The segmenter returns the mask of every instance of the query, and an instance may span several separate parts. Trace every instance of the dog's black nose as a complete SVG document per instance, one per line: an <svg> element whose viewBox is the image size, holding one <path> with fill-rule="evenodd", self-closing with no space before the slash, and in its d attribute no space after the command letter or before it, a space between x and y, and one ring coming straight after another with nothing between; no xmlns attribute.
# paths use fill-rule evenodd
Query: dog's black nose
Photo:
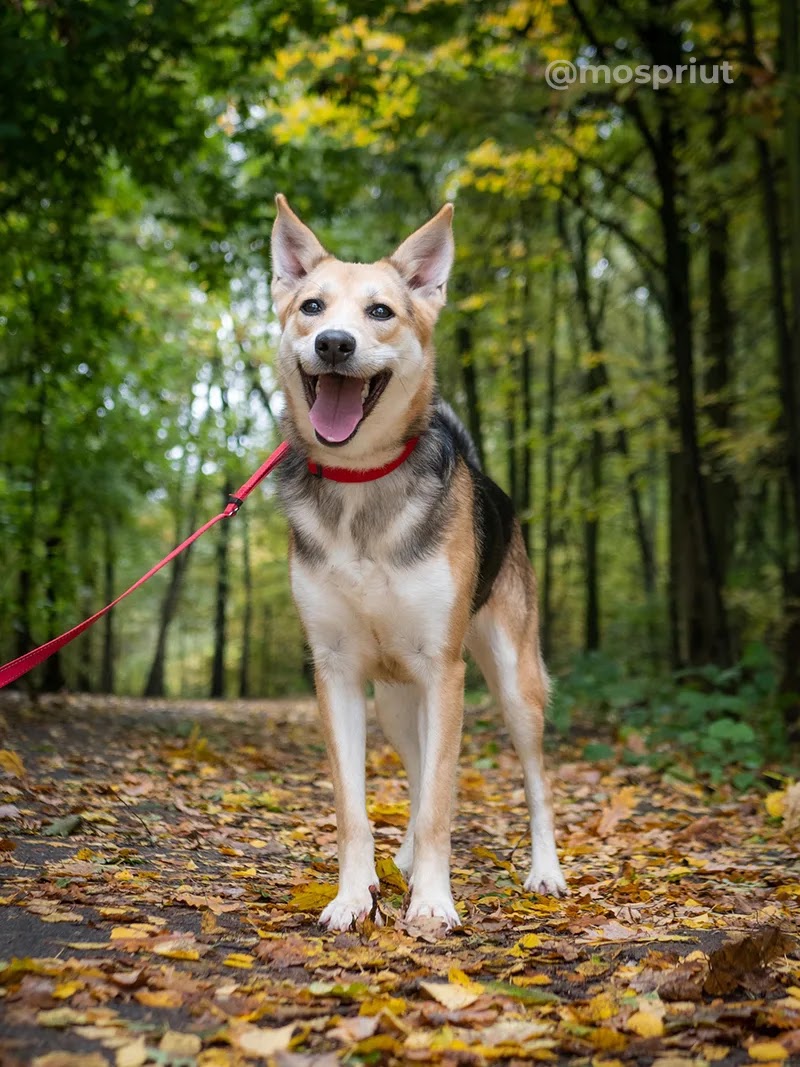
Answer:
<svg viewBox="0 0 800 1067"><path fill-rule="evenodd" d="M352 335L344 331L338 330L326 330L317 335L315 342L315 351L320 358L333 366L343 362L356 350L356 340Z"/></svg>

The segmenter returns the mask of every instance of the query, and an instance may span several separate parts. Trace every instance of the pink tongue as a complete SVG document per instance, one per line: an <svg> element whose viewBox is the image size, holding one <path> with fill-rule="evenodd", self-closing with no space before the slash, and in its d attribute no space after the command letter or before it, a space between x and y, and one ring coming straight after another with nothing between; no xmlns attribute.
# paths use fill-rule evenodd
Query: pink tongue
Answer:
<svg viewBox="0 0 800 1067"><path fill-rule="evenodd" d="M318 378L318 391L315 402L310 410L310 419L317 433L326 440L339 443L345 441L354 431L363 415L363 409L361 397L364 382L359 378L325 374Z"/></svg>

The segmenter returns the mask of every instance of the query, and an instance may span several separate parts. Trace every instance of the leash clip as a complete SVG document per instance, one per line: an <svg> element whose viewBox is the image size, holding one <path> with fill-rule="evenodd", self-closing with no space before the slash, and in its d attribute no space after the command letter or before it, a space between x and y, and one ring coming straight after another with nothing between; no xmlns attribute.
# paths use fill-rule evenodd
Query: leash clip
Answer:
<svg viewBox="0 0 800 1067"><path fill-rule="evenodd" d="M244 502L244 501L240 498L232 494L228 496L228 506L234 506L234 512L231 514L237 514Z"/></svg>

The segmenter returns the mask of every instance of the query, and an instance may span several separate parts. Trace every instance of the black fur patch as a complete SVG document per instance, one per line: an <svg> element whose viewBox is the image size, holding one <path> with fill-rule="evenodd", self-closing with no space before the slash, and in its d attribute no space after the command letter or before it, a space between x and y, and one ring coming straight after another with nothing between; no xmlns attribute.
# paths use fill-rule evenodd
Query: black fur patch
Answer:
<svg viewBox="0 0 800 1067"><path fill-rule="evenodd" d="M514 515L512 501L496 484L478 469L469 466L474 488L475 500L474 520L479 554L478 576L472 604L472 614L476 613L488 600L495 580L503 564L512 535Z"/></svg>

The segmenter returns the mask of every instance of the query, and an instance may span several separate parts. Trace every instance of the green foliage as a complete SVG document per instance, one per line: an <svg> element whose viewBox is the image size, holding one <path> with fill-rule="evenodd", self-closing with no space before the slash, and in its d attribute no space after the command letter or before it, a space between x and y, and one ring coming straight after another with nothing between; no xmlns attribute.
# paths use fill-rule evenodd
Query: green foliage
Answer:
<svg viewBox="0 0 800 1067"><path fill-rule="evenodd" d="M0 658L9 657L69 625L127 584L219 504L225 486L244 480L279 435L280 388L271 371L277 330L268 295L267 246L274 194L282 189L335 253L362 261L383 255L447 197L456 203L457 261L438 335L440 389L480 437L488 470L515 498L540 577L548 661L558 674L589 644L589 532L595 528L599 644L605 655L585 657L556 689L550 715L565 726L573 708L602 708L616 723L647 731L654 752L668 761L670 745L696 751L698 772L752 774L779 740L772 668L743 661L731 674L698 671L661 683L670 662L698 662L697 591L674 589L685 522L672 471L680 448L673 354L680 326L692 337L698 448L714 535L725 550L724 597L736 643L762 642L775 654L791 632L789 577L798 563L797 520L788 502L785 399L775 355L776 265L766 255L762 159L771 155L782 270L790 278L789 151L781 137L796 84L777 49L778 3L759 4L754 57L731 87L548 89L543 68L554 58L647 62L660 44L681 56L742 54L743 14L704 1L616 7L531 2L382 4L309 2L292 11L269 0L121 4L19 1L0 11L0 530L6 565L0 575ZM228 557L226 691L278 695L309 689L303 642L286 575L285 527L269 489L233 526ZM194 550L167 631L164 682L167 693L201 696L209 690L219 564L215 536ZM153 662L159 621L167 615L166 574L115 616L114 689L139 691ZM99 687L107 665L99 629L60 657L44 684ZM670 123L677 196L675 225L664 228L659 146ZM673 230L686 242L684 275L671 275L666 240ZM714 312L710 286L725 260L724 310ZM689 295L685 321L669 303L678 289ZM721 323L733 324L720 357L714 345Z"/></svg>
<svg viewBox="0 0 800 1067"><path fill-rule="evenodd" d="M761 771L770 762L790 763L777 694L777 677L774 659L764 645L752 644L733 668L723 669L711 666L659 678L648 675L624 675L619 663L600 653L579 657L566 677L557 684L553 704L553 721L562 731L596 725L603 732L611 725L621 744L619 755L629 764L644 762L667 773L698 776L715 786L730 782L736 789L747 789L761 780ZM583 753L585 759L602 761L615 758L616 748L603 740L586 744Z"/></svg>

